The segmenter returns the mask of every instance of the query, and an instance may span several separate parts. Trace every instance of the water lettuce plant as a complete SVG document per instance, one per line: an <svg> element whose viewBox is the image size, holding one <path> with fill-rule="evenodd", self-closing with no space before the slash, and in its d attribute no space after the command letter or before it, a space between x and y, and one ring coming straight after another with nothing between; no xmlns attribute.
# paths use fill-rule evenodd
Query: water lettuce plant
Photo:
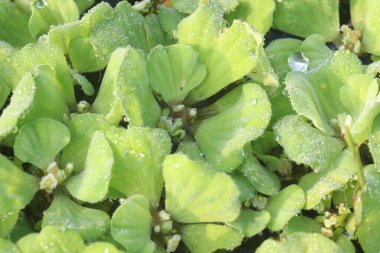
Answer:
<svg viewBox="0 0 380 253"><path fill-rule="evenodd" d="M0 252L33 253L91 253L104 252L153 253L178 252L201 253L224 252L283 252L372 253L380 251L380 99L379 95L380 53L380 0L148 0L144 1L44 0L0 0Z"/></svg>

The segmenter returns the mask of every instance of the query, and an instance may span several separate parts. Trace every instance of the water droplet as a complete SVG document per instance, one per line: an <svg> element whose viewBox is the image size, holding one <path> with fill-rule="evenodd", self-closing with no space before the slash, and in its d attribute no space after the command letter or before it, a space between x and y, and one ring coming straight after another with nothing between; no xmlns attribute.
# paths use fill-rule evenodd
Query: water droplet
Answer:
<svg viewBox="0 0 380 253"><path fill-rule="evenodd" d="M112 10L110 11L108 11L104 12L103 17L106 19L110 19L114 17L114 14Z"/></svg>
<svg viewBox="0 0 380 253"><path fill-rule="evenodd" d="M36 7L39 8L44 8L49 4L44 0L37 0L36 3Z"/></svg>
<svg viewBox="0 0 380 253"><path fill-rule="evenodd" d="M299 71L303 72L307 71L309 63L309 59L301 52L295 52L289 56L288 61L289 67L294 71Z"/></svg>

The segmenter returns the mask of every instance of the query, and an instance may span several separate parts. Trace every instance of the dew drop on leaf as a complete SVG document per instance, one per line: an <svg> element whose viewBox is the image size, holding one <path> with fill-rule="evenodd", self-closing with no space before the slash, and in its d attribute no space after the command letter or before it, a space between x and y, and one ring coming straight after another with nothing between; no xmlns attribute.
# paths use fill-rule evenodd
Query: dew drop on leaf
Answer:
<svg viewBox="0 0 380 253"><path fill-rule="evenodd" d="M37 0L36 2L36 6L37 8L41 8L41 9L46 7L48 4L46 1L47 0Z"/></svg>
<svg viewBox="0 0 380 253"><path fill-rule="evenodd" d="M289 56L288 61L289 67L294 71L306 72L308 68L309 63L309 59L301 52L295 52Z"/></svg>

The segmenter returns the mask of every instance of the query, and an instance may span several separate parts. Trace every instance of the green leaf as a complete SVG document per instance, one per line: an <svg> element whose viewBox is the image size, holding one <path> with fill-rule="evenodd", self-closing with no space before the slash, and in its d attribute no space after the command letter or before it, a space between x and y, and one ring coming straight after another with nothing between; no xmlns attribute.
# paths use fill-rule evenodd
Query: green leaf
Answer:
<svg viewBox="0 0 380 253"><path fill-rule="evenodd" d="M21 253L17 246L15 245L11 242L5 239L0 238L0 252L13 253Z"/></svg>
<svg viewBox="0 0 380 253"><path fill-rule="evenodd" d="M363 74L359 75L353 75L349 78L348 83L341 88L340 94L340 98L342 102L349 111L352 116L353 116L354 122L350 130L350 132L355 143L360 144L367 140L371 132L371 127L375 118L380 113L380 96L378 95L379 89L377 80L368 75Z"/></svg>
<svg viewBox="0 0 380 253"><path fill-rule="evenodd" d="M172 7L177 10L184 13L191 13L195 11L198 5L200 5L204 2L197 0L172 0L171 3ZM234 10L237 5L239 4L239 0L214 0L212 1L223 9L223 11L228 12Z"/></svg>
<svg viewBox="0 0 380 253"><path fill-rule="evenodd" d="M111 179L111 174L114 163L114 159L112 150L107 140L102 132L98 131L92 135L83 171L79 174L68 179L66 186L70 193L77 199L91 203L99 202L106 197Z"/></svg>
<svg viewBox="0 0 380 253"><path fill-rule="evenodd" d="M299 186L303 189L306 195L306 200L305 209L310 209L316 206L322 201L323 197L335 191L340 189L354 176L356 172L354 166L351 165L355 163L354 162L353 154L348 150L344 150L341 154L334 163L335 164L328 169L318 173L309 173L305 175L301 178L299 182Z"/></svg>
<svg viewBox="0 0 380 253"><path fill-rule="evenodd" d="M258 33L253 31L247 23L236 20L230 28L223 30L225 27L225 22L222 17L223 11L221 7L210 1L200 4L197 10L190 16L182 20L178 27L178 38L180 44L186 44L191 46L199 53L199 57L206 66L207 70L207 76L200 85L190 93L189 101L193 102L202 100L211 96L231 83L241 78L253 69L257 64L257 51L263 40L262 36Z"/></svg>
<svg viewBox="0 0 380 253"><path fill-rule="evenodd" d="M374 165L370 165L364 168L366 187L361 196L363 205L363 210L362 214L361 223L357 231L357 235L361 246L366 253L374 253L378 251L380 247L380 235L375 231L379 231L380 227L380 218L378 214L378 211L380 207L380 175L379 171L375 169Z"/></svg>
<svg viewBox="0 0 380 253"><path fill-rule="evenodd" d="M186 225L182 226L181 231L181 236L185 244L189 250L193 253L210 253L214 252L219 249L231 250L239 246L243 238L243 234L238 231L227 226L212 224L196 224L192 225Z"/></svg>
<svg viewBox="0 0 380 253"><path fill-rule="evenodd" d="M71 230L61 230L54 226L47 226L42 229L40 233L33 233L26 236L21 239L17 242L17 245L23 253L82 253L85 246L82 239L79 234Z"/></svg>
<svg viewBox="0 0 380 253"><path fill-rule="evenodd" d="M300 72L292 72L287 75L285 81L286 85L286 89L289 95L290 100L293 108L298 114L306 117L310 119L314 125L316 127L323 132L330 135L334 135L334 129L330 126L319 99L318 95L313 86L311 78L307 74Z"/></svg>
<svg viewBox="0 0 380 253"><path fill-rule="evenodd" d="M88 150L92 136L97 131L101 131L105 132L113 126L106 121L104 117L96 114L87 113L85 114L80 114L76 116L68 123L68 127L70 131L70 143L64 148L62 158L61 164L65 165L70 162L72 162L74 166L74 170L78 170L83 169L85 165L85 161Z"/></svg>
<svg viewBox="0 0 380 253"><path fill-rule="evenodd" d="M356 251L355 247L350 239L345 235L340 235L336 240L336 244L340 246L344 252L349 253L355 253Z"/></svg>
<svg viewBox="0 0 380 253"><path fill-rule="evenodd" d="M336 253L343 253L344 251L336 244L331 240L320 234L306 233L295 233L290 236L286 239L281 242L278 242L272 239L267 240L257 249L256 253L276 253L289 252L296 253L313 252Z"/></svg>
<svg viewBox="0 0 380 253"><path fill-rule="evenodd" d="M291 69L288 63L288 59L291 54L298 51L302 44L301 40L290 38L282 39L273 40L265 49L266 53L271 64L271 65L282 82L285 78L287 73L291 71Z"/></svg>
<svg viewBox="0 0 380 253"><path fill-rule="evenodd" d="M276 9L274 15L274 23L275 27L285 32L302 37L306 37L313 34L320 34L324 36L327 41L332 41L339 36L339 1L335 0L288 0L286 1L276 2Z"/></svg>
<svg viewBox="0 0 380 253"><path fill-rule="evenodd" d="M251 237L259 233L265 229L270 220L270 215L267 211L263 210L259 212L253 211L249 209L242 209L238 218L232 222L228 222L227 225L239 231L246 237Z"/></svg>
<svg viewBox="0 0 380 253"><path fill-rule="evenodd" d="M121 253L115 246L109 243L101 242L96 242L91 244L84 249L83 253Z"/></svg>
<svg viewBox="0 0 380 253"><path fill-rule="evenodd" d="M16 223L13 228L9 236L12 241L15 242L19 240L21 238L25 236L30 233L32 233L35 231L31 224L26 216L25 212L22 211L21 210L16 218L18 218Z"/></svg>
<svg viewBox="0 0 380 253"><path fill-rule="evenodd" d="M165 5L161 5L159 10L158 17L160 23L164 31L172 37L175 38L178 25L181 21L182 19L186 17L186 15L175 10L176 9L166 7Z"/></svg>
<svg viewBox="0 0 380 253"><path fill-rule="evenodd" d="M243 164L238 168L242 173L249 181L254 188L259 192L263 194L271 196L276 194L279 192L281 185L280 180L277 175L270 171L268 169L261 165L259 161L252 154L252 149L248 145L245 149L246 155Z"/></svg>
<svg viewBox="0 0 380 253"><path fill-rule="evenodd" d="M21 47L27 44L35 41L28 28L28 23L30 15L27 10L24 10L18 6L14 1L8 0L0 0L0 27L2 28L0 31L0 40L4 41L15 47Z"/></svg>
<svg viewBox="0 0 380 253"><path fill-rule="evenodd" d="M35 86L33 78L30 72L20 81L20 84L14 90L11 98L10 103L2 112L0 119L0 140L5 137L13 131L16 128L19 118L23 116L30 107L33 102L35 94Z"/></svg>
<svg viewBox="0 0 380 253"><path fill-rule="evenodd" d="M204 154L201 152L196 142L191 140L186 140L186 139L179 144L176 152L178 153L182 153L186 155L192 160L205 160Z"/></svg>
<svg viewBox="0 0 380 253"><path fill-rule="evenodd" d="M103 69L106 65L113 51L120 47L132 46L145 52L149 52L149 48L146 36L144 17L140 14L134 11L128 2L122 0L113 11L109 4L105 3L99 4L93 8L78 22L69 23L52 29L49 33L50 42L59 45L64 52L68 52L74 68L80 72L91 72ZM88 55L91 56L90 60Z"/></svg>
<svg viewBox="0 0 380 253"><path fill-rule="evenodd" d="M117 209L113 215L111 221L111 232L115 240L122 244L127 251L133 253L153 253L156 247L155 243L151 239L151 231L152 217L149 211L150 207L148 199L140 195L133 195L127 199Z"/></svg>
<svg viewBox="0 0 380 253"><path fill-rule="evenodd" d="M344 148L344 144L341 140L327 135L314 128L301 118L295 115L289 115L281 119L274 127L274 132L279 139L278 141L284 149L288 157L295 162L299 164L301 163L309 166L316 172L322 171L328 169L332 166L336 159Z"/></svg>
<svg viewBox="0 0 380 253"><path fill-rule="evenodd" d="M31 15L28 26L31 33L35 38L47 32L52 24L53 25L62 24L78 20L79 18L79 11L77 6L74 0L38 0L31 3Z"/></svg>
<svg viewBox="0 0 380 253"><path fill-rule="evenodd" d="M361 43L362 43L366 52L371 53L376 55L380 55L380 45L379 47L380 37L379 33L380 31L380 21L377 14L380 12L380 3L375 0L350 0L350 9L352 20L353 25L355 29L360 31L362 35Z"/></svg>
<svg viewBox="0 0 380 253"><path fill-rule="evenodd" d="M50 119L40 119L31 123L24 125L20 130L16 138L14 146L15 155L21 160L32 164L44 170L46 170L50 163L54 162L57 155L70 141L70 133L67 127L61 123Z"/></svg>
<svg viewBox="0 0 380 253"><path fill-rule="evenodd" d="M303 207L305 203L305 195L302 189L297 185L292 184L288 186L280 191L278 194L271 197L268 200L265 210L269 212L271 219L268 225L269 229L276 232L281 230L287 223L291 218L295 216L300 212Z"/></svg>
<svg viewBox="0 0 380 253"><path fill-rule="evenodd" d="M113 151L115 160L111 183L111 187L127 196L135 194L140 194L146 197L151 202L152 206L158 205L161 195L163 185L162 164L166 155L170 154L171 150L171 141L168 135L164 130L158 129L132 127L128 129L118 128L107 132L106 136L109 141Z"/></svg>
<svg viewBox="0 0 380 253"><path fill-rule="evenodd" d="M158 45L168 45L174 43L165 32L159 21L158 16L158 15L152 13L145 16L144 23L144 27L146 34L147 43L150 51Z"/></svg>
<svg viewBox="0 0 380 253"><path fill-rule="evenodd" d="M171 214L175 221L186 223L209 222L226 222L235 220L239 214L240 208L239 191L234 182L228 175L214 170L206 163L200 160L194 161L189 159L186 155L180 154L166 156L163 166L163 172L166 190L166 210ZM217 200L214 196L218 196Z"/></svg>
<svg viewBox="0 0 380 253"><path fill-rule="evenodd" d="M78 232L82 237L86 241L90 240L94 240L102 236L107 231L109 227L110 219L108 215L104 212L99 210L83 207L77 204L68 198L61 194L59 194L54 196L54 200L48 209L44 211L44 215L42 221L42 228L51 225L65 229L69 229Z"/></svg>
<svg viewBox="0 0 380 253"><path fill-rule="evenodd" d="M274 93L279 86L279 79L271 65L262 44L258 49L258 63L256 67L248 74L248 77L252 78L252 80L263 84L267 87L268 87L269 92Z"/></svg>
<svg viewBox="0 0 380 253"><path fill-rule="evenodd" d="M235 184L239 190L240 194L239 193L239 198L242 203L244 203L253 199L257 193L255 189L253 188L251 184L247 179L247 178L241 175L239 174L241 173L233 173L235 174L231 175L232 179L234 180Z"/></svg>
<svg viewBox="0 0 380 253"><path fill-rule="evenodd" d="M73 84L71 77L70 70L67 64L66 59L62 51L57 46L49 44L37 43L39 44L29 44L21 49L11 51L5 61L0 61L0 79L10 88L14 89L29 71L36 69L39 65L47 65L51 67L55 77L57 87L60 91L65 101L72 106L76 105L74 93ZM48 95L45 99L49 97Z"/></svg>
<svg viewBox="0 0 380 253"><path fill-rule="evenodd" d="M275 9L276 5L274 0L239 0L239 4L236 9L231 12L227 14L226 18L231 24L234 19L240 19L248 23L256 30L264 34L269 30L272 24L273 18L273 13Z"/></svg>
<svg viewBox="0 0 380 253"><path fill-rule="evenodd" d="M17 212L10 212L6 213L0 213L0 242L1 240L1 238L5 238L9 236L10 232L12 232L12 231L15 226L18 219L19 213ZM2 252L1 249L1 247L0 248L0 252Z"/></svg>
<svg viewBox="0 0 380 253"><path fill-rule="evenodd" d="M271 107L267 96L264 90L257 85L252 83L248 83L236 88L220 100L228 101L223 111L200 122L195 131L195 138L200 148L205 155L208 161L217 169L223 171L230 172L237 168L243 162L244 156L244 152L243 148L245 144L256 139L262 135L269 122L271 115ZM228 97L232 97L231 101Z"/></svg>
<svg viewBox="0 0 380 253"><path fill-rule="evenodd" d="M376 169L380 170L380 117L376 117L372 126L372 129L371 134L369 137L369 142L368 144L370 152L374 161L374 165L376 168Z"/></svg>
<svg viewBox="0 0 380 253"><path fill-rule="evenodd" d="M83 91L87 96L91 96L94 95L95 91L93 85L88 81L86 77L80 74L73 70L71 70L71 74L73 79L74 79L75 84L81 85L80 86Z"/></svg>
<svg viewBox="0 0 380 253"><path fill-rule="evenodd" d="M353 54L348 51L337 51L327 63L321 66L314 71L310 71L308 74L312 81L313 86L317 93L323 109L328 120L336 119L337 115L347 111L340 100L340 90L347 82L350 77L355 74L361 74L363 70L360 61L355 54Z"/></svg>
<svg viewBox="0 0 380 253"><path fill-rule="evenodd" d="M95 0L75 0L75 2L81 14L82 12L83 14L83 12L94 4Z"/></svg>
<svg viewBox="0 0 380 253"><path fill-rule="evenodd" d="M107 70L106 75L102 83L97 99L94 103L94 110L103 114L113 112L115 107L118 108L120 102L123 107L123 111L127 116L129 120L129 124L133 126L145 126L156 127L161 114L161 110L150 89L144 54L139 50L130 47L117 49L112 55ZM118 119L119 114L112 117Z"/></svg>
<svg viewBox="0 0 380 253"><path fill-rule="evenodd" d="M147 61L147 71L152 88L159 94L162 95L163 99L169 104L179 104L183 101L190 91L200 85L206 75L206 66L200 61L198 53L190 47L186 45L175 44L167 47L159 46L152 50L149 55Z"/></svg>
<svg viewBox="0 0 380 253"><path fill-rule="evenodd" d="M16 167L13 163L4 156L0 154L0 203L3 203L0 206L0 217L3 218L6 216L13 216L14 212L18 213L18 211L25 207L32 199L34 195L37 191L39 187L39 180L35 177L23 172L20 168Z"/></svg>
<svg viewBox="0 0 380 253"><path fill-rule="evenodd" d="M292 218L291 218L284 228L284 234L288 237L292 235L293 234L301 232L306 233L321 233L321 229L322 227L320 223L313 219L306 216L296 216Z"/></svg>

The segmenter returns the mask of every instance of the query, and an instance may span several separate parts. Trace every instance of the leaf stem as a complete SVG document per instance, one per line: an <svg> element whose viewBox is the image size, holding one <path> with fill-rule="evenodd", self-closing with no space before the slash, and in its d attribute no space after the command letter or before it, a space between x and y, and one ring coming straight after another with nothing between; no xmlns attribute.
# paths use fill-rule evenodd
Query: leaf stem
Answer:
<svg viewBox="0 0 380 253"><path fill-rule="evenodd" d="M344 135L346 143L349 148L353 154L354 158L354 164L356 172L358 179L359 185L361 190L364 190L364 188L366 184L364 175L362 167L363 167L362 162L360 156L359 146L355 143L351 135L350 130L348 126L346 126L345 129L345 135Z"/></svg>

